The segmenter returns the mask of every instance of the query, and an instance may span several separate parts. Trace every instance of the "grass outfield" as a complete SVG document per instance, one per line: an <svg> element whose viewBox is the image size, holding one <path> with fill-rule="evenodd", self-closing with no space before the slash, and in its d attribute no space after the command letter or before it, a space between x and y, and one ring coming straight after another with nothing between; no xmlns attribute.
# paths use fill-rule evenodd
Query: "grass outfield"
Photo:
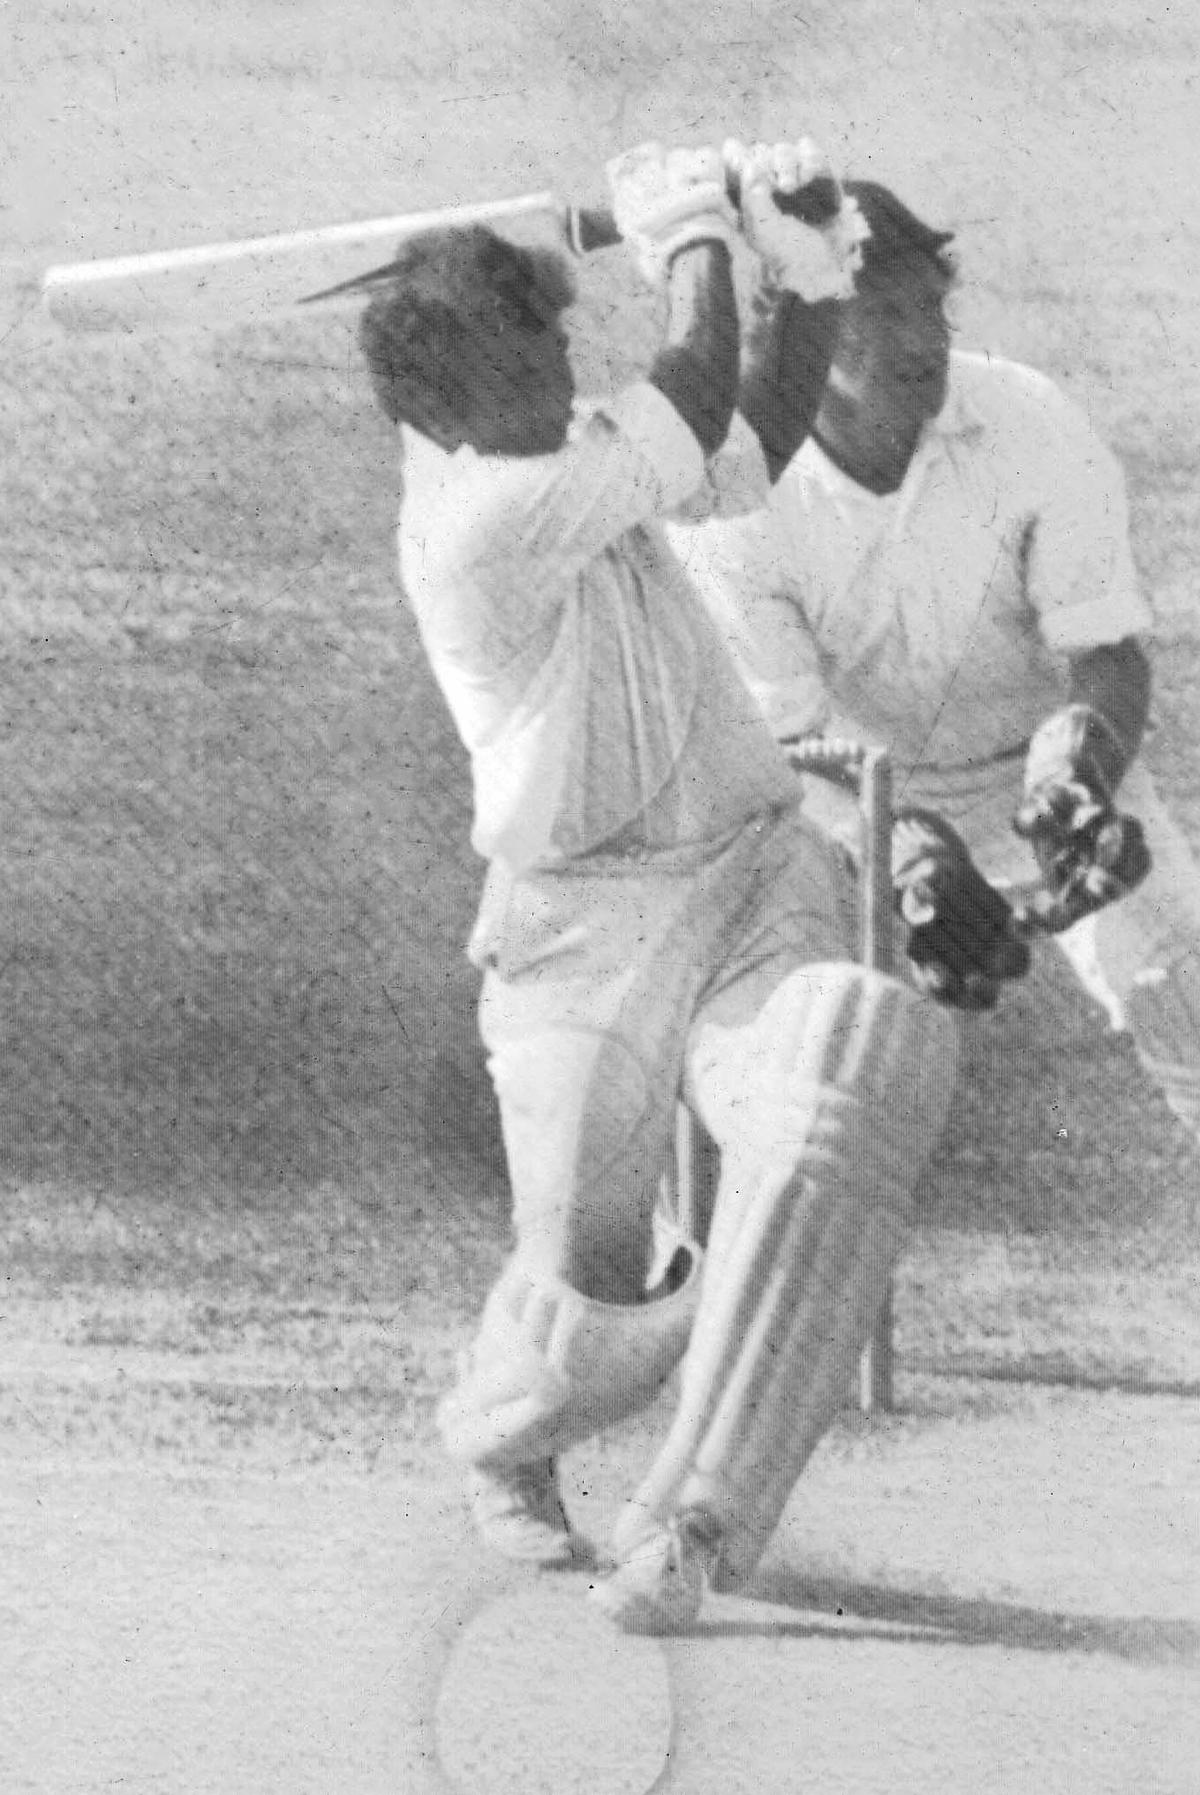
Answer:
<svg viewBox="0 0 1200 1795"><path fill-rule="evenodd" d="M853 172L879 175L961 234L961 340L1032 359L1085 402L1129 470L1135 554L1159 615L1157 724L1148 759L1200 845L1200 742L1192 724L1200 639L1194 614L1200 319L1196 226L1180 182L1198 30L1167 5L956 9L878 2L855 9L855 43L837 6L728 5L643 15L631 6L443 8L415 34L374 0L332 16L318 6L202 5L184 18L129 0L98 12L18 6L5 280L2 605L5 942L0 961L0 1087L5 1097L0 1240L14 1297L118 1289L191 1294L201 1335L206 1305L270 1295L470 1311L502 1241L503 1166L462 950L480 872L468 849L464 763L393 586L391 450L340 318L179 340L61 339L27 309L39 264L543 186L594 194L599 161L636 136L815 128ZM1177 1384L1200 1377L1194 1310L1200 1244L1188 1146L1117 1040L1053 967L975 1031L963 1091L929 1193L926 1227L901 1284L903 1351ZM608 258L590 272L580 327L592 379L618 378L647 340L647 325L611 327L624 277Z"/></svg>

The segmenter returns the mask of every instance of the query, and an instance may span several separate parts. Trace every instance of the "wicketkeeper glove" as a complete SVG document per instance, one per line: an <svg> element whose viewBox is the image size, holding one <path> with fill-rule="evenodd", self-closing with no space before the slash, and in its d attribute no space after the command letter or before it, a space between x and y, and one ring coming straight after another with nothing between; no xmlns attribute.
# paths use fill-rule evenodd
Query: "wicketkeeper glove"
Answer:
<svg viewBox="0 0 1200 1795"><path fill-rule="evenodd" d="M825 155L810 138L791 143L743 145L731 139L723 146L723 161L738 194L743 237L760 259L768 277L777 287L794 292L808 303L851 297L863 257L862 245L871 232L855 201L844 193Z"/></svg>
<svg viewBox="0 0 1200 1795"><path fill-rule="evenodd" d="M1152 863L1139 820L1116 809L1112 799L1129 757L1123 743L1102 716L1086 704L1072 704L1048 718L1033 735L1026 761L1023 800L1013 820L1014 832L1031 843L1045 889L1031 904L1040 928L1059 933L1087 915L1127 895L1145 879Z"/></svg>
<svg viewBox="0 0 1200 1795"><path fill-rule="evenodd" d="M975 866L968 849L954 829L934 812L916 809L897 812L892 829L892 881L896 911L908 929L906 949L913 981L919 990L948 1005L973 1011L994 1007L1003 982L1020 978L1028 972L1032 958L1016 912Z"/></svg>
<svg viewBox="0 0 1200 1795"><path fill-rule="evenodd" d="M622 237L633 250L643 277L652 282L662 281L673 256L699 242L716 240L731 247L737 232L737 219L726 189L726 172L720 156L714 149L668 150L653 142L640 145L611 160L606 166L615 223Z"/></svg>

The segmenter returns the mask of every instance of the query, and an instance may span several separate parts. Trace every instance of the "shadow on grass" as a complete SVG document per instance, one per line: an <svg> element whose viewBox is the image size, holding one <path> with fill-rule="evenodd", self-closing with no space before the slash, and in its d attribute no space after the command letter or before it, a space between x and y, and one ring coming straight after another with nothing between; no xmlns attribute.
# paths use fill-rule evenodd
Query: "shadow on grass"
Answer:
<svg viewBox="0 0 1200 1795"><path fill-rule="evenodd" d="M395 645L380 618L367 617L353 651L320 668L326 703L313 715L302 703L328 650L297 626L266 667L225 647L147 643L130 657L99 657L77 644L13 660L11 697L26 729L1 758L9 807L1 863L8 902L0 952L0 1082L5 1112L0 1179L48 1188L75 1185L122 1204L174 1190L181 1198L223 1193L252 1208L329 1183L350 1191L420 1157L443 1169L450 1184L492 1199L502 1163L498 1119L475 1024L476 976L464 955L481 869L467 846L467 795L462 758L419 664L395 671Z"/></svg>
<svg viewBox="0 0 1200 1795"><path fill-rule="evenodd" d="M782 1567L769 1567L755 1583L755 1598L804 1613L806 1619L790 1622L764 1616L761 1624L748 1614L702 1627L704 1634L727 1636L835 1637L839 1639L1002 1647L1010 1650L1107 1656L1139 1664L1182 1665L1200 1661L1200 1627L1187 1620L1146 1616L1081 1614L967 1595L935 1594L825 1576L811 1576Z"/></svg>
<svg viewBox="0 0 1200 1795"><path fill-rule="evenodd" d="M1125 1364L1120 1370L1100 1365L1082 1366L1061 1353L1037 1353L1000 1361L980 1351L943 1356L916 1354L902 1355L898 1370L939 1380L963 1380L1052 1387L1092 1392L1193 1399L1200 1399L1200 1379L1167 1379L1156 1369ZM906 1412L907 1405L899 1404L896 1412Z"/></svg>

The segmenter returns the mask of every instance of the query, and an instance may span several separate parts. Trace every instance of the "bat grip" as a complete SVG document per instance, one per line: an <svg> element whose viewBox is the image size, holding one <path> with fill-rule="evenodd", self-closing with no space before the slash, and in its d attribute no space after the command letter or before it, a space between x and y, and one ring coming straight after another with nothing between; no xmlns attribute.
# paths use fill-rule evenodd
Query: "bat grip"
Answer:
<svg viewBox="0 0 1200 1795"><path fill-rule="evenodd" d="M572 206L567 208L566 223L568 241L573 252L580 257L620 244L621 237L611 210L603 205L591 206Z"/></svg>
<svg viewBox="0 0 1200 1795"><path fill-rule="evenodd" d="M842 198L841 187L832 176L820 175L794 194L775 195L777 205L784 214L810 226L819 227L829 222L838 212ZM569 206L566 220L568 240L575 253L582 256L613 247L622 241L610 206L601 205ZM735 209L740 208L740 189L736 171L729 170L726 179L727 194Z"/></svg>

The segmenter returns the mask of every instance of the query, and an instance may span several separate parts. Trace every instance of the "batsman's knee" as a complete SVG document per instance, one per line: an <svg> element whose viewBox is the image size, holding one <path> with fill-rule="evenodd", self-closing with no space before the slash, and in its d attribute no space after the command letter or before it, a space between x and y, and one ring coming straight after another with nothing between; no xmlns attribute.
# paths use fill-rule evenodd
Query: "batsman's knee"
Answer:
<svg viewBox="0 0 1200 1795"><path fill-rule="evenodd" d="M753 1019L737 1033L728 1066L710 1065L705 1072L706 1120L727 1162L771 1148L785 1156L790 1144L802 1139L815 1150L808 1121L816 1092L839 1096L854 1105L859 1151L868 1157L927 1155L950 1108L957 1075L960 1026L955 1014L921 996L897 978L847 962L829 962L800 967L783 980ZM830 1126L841 1116L838 1101L829 1101L821 1110Z"/></svg>
<svg viewBox="0 0 1200 1795"><path fill-rule="evenodd" d="M499 1468L554 1455L643 1408L657 1394L685 1353L697 1305L701 1254L690 1243L679 1251L673 1277L655 1296L639 1304L617 1305L592 1300L559 1280L531 1271L517 1259L510 1263L488 1298L473 1346L463 1358L457 1383L438 1407L438 1425L448 1452L459 1462Z"/></svg>
<svg viewBox="0 0 1200 1795"><path fill-rule="evenodd" d="M956 1020L931 1004L898 978L854 964L826 963L805 968L790 982L788 1018L780 1042L789 1061L789 1079L836 1087L880 1108L872 1119L878 1126L888 1126L887 1101L894 1101L898 1089L904 1090L914 1111L938 1113L945 1109L957 1070L959 1030Z"/></svg>

